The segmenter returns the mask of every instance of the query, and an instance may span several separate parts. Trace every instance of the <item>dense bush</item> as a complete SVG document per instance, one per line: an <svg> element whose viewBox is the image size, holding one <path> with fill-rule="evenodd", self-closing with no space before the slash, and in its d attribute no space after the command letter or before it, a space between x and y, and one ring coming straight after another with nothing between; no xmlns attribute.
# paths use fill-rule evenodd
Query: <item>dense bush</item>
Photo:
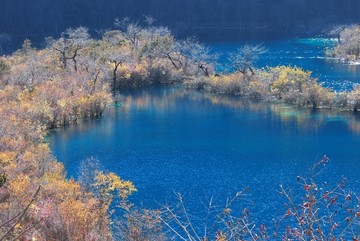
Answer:
<svg viewBox="0 0 360 241"><path fill-rule="evenodd" d="M0 198L0 240L16 240L20 238L24 240L112 240L112 234L110 227L111 220L109 214L111 199L107 195L107 202L93 192L89 192L73 180L66 179L62 165L55 160L50 151L48 145L43 142L48 129L76 122L79 119L100 116L106 107L112 100L109 85L105 77L105 71L100 69L100 65L86 66L91 63L91 56L86 56L85 48L81 50L76 58L78 66L75 70L74 65L63 68L56 52L50 47L43 50L34 50L29 41L25 41L23 48L12 55L1 58L0 111L0 173L1 177ZM116 190L121 190L121 193L134 191L131 183L127 183L112 174L103 174L93 181L105 196ZM106 182L112 189L104 189L100 184ZM124 200L127 196L122 194L120 198Z"/></svg>
<svg viewBox="0 0 360 241"><path fill-rule="evenodd" d="M315 108L334 108L344 110L358 111L360 108L360 100L359 87L355 86L354 90L346 92L336 92L319 84L317 80L311 77L311 72L302 69L297 67L279 66L262 70L258 70L251 76L238 72L217 76L195 78L185 81L185 85L189 88L200 89L218 94L237 95L267 101L283 102L295 106Z"/></svg>

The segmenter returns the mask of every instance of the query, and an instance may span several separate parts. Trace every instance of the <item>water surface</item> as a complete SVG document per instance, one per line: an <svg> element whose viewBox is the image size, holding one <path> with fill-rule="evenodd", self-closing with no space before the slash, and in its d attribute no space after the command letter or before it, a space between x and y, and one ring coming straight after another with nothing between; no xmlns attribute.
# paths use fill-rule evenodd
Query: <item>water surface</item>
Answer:
<svg viewBox="0 0 360 241"><path fill-rule="evenodd" d="M269 213L278 217L283 211L285 201L278 193L280 184L297 188L296 175L307 175L312 164L324 155L330 156L331 160L320 182L337 183L344 174L351 182L352 187L359 190L360 156L360 124L357 115L290 108L284 105L257 103L245 99L218 97L180 88L160 87L153 87L123 92L121 106L111 108L102 118L88 121L62 129L49 135L49 139L54 155L64 164L69 176L77 178L80 161L92 156L97 157L105 169L118 173L123 179L132 180L139 191L131 198L136 204L149 208L154 208L174 198L174 192L180 192L184 194L190 210L196 212L204 207L203 203L212 196L220 202L225 202L226 197L230 197L240 190L248 190L254 204L251 210L257 218L267 217Z"/></svg>

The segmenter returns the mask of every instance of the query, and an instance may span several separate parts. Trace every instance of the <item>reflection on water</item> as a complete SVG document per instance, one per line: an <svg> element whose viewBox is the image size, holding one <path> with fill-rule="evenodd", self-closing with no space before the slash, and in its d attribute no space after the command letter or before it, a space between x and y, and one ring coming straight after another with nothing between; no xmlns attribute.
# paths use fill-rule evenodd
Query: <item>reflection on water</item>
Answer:
<svg viewBox="0 0 360 241"><path fill-rule="evenodd" d="M98 157L105 169L118 173L122 178L132 180L139 191L131 198L136 204L154 208L173 198L173 191L184 193L189 208L193 211L202 210L204 199L213 197L221 202L233 195L239 190L249 189L254 205L251 209L255 217L259 218L270 213L275 216L282 214L284 200L278 194L279 184L296 186L296 176L306 174L312 163L326 154L331 158L330 164L321 180L335 183L344 175L350 180L355 191L359 191L360 154L357 150L360 145L360 124L359 117L350 113L332 112L325 110L295 109L282 104L270 104L232 97L217 96L181 88L165 87L154 87L122 92L122 100L120 105L109 109L102 118L83 122L54 132L48 138L53 153L64 164L69 176L77 177L78 169L80 161L90 156Z"/></svg>
<svg viewBox="0 0 360 241"><path fill-rule="evenodd" d="M173 88L163 89L161 94L156 95L147 89L134 93L130 92L123 94L121 99L123 115L127 115L131 109L142 110L150 110L154 108L158 111L170 110L174 111L177 106L176 103L180 102L185 98L195 102L209 102L214 105L247 111L256 115L275 115L276 119L280 119L286 126L286 122L296 122L298 128L306 130L310 128L315 130L325 123L332 122L342 122L348 125L348 127L352 132L360 134L360 115L347 111L323 109L299 108L294 107L281 103L265 103L261 101L253 100L247 98L243 98L231 96L219 95L205 92L199 92L179 87L180 88ZM114 110L112 110L112 115L114 115Z"/></svg>

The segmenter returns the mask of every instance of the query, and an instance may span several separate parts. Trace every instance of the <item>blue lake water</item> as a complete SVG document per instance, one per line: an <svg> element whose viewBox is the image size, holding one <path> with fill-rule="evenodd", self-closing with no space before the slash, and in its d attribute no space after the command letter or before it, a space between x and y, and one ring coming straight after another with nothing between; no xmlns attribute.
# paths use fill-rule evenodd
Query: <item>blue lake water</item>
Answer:
<svg viewBox="0 0 360 241"><path fill-rule="evenodd" d="M325 49L331 49L336 45L337 41L336 39L311 38L307 39L298 39L278 40L263 42L255 41L251 42L219 43L211 44L210 46L213 50L215 52L220 54L220 65L216 68L219 72L228 70L226 66L229 63L228 58L228 53L234 52L241 46L245 44L249 44L253 45L260 44L268 50L265 54L262 55L256 65L258 68L271 67L282 65L288 65L301 67L303 69L312 71L314 77L318 78L326 87L331 87L338 90L351 88L352 84L360 82L360 66L343 64L335 60L325 59Z"/></svg>
<svg viewBox="0 0 360 241"><path fill-rule="evenodd" d="M156 208L168 201L174 200L174 192L181 192L191 213L201 213L205 204L212 196L220 205L240 190L246 190L252 203L249 208L254 218L260 222L271 222L271 218L281 216L285 210L285 199L278 194L280 184L297 188L296 176L307 175L312 164L324 155L331 158L323 173L319 176L320 182L337 183L344 174L349 180L351 190L360 191L360 151L360 117L354 114L300 109L295 109L279 104L258 103L244 99L216 96L176 87L154 87L123 91L121 104L109 108L102 118L87 121L54 131L48 138L53 153L65 166L68 176L77 178L80 162L88 157L93 156L99 159L104 169L118 173L123 179L132 180L139 191L130 198L137 205L148 208ZM296 64L305 68L310 66L320 69L319 76L331 75L330 79L348 79L355 80L356 71L346 71L344 66L334 66L333 72L324 70L335 63L328 64L322 59L280 57L275 60L285 64ZM317 50L318 44L311 45L304 40L294 40L288 45L311 46ZM309 56L317 56L321 50L315 54L309 50ZM286 45L289 50L280 50L293 53L293 49ZM290 56L303 56L298 53ZM310 63L320 61L317 65ZM228 45L232 49L236 46Z"/></svg>

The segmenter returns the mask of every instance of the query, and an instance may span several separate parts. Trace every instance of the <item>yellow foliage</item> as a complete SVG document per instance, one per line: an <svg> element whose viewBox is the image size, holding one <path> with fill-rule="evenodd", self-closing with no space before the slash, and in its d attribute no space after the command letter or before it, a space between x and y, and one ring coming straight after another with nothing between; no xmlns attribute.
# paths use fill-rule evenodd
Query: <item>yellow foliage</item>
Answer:
<svg viewBox="0 0 360 241"><path fill-rule="evenodd" d="M19 174L15 179L11 180L9 180L9 190L11 190L14 197L20 197L28 193L29 187L31 182L30 177L24 174Z"/></svg>
<svg viewBox="0 0 360 241"><path fill-rule="evenodd" d="M17 100L18 96L21 91L21 89L17 86L9 85L4 88L5 89L0 90L0 101L4 101L8 102Z"/></svg>
<svg viewBox="0 0 360 241"><path fill-rule="evenodd" d="M55 177L55 175L52 176L53 179L48 179L44 183L44 189L49 197L51 197L58 201L65 200L76 199L81 197L82 195L81 188L79 184L73 180L65 180L63 176L62 175L62 179L59 177Z"/></svg>
<svg viewBox="0 0 360 241"><path fill-rule="evenodd" d="M11 162L15 161L16 155L16 153L14 152L4 151L6 152L0 152L0 166L4 165L8 165Z"/></svg>
<svg viewBox="0 0 360 241"><path fill-rule="evenodd" d="M64 178L64 174L63 176L64 171L64 167L62 163L57 162L53 162L51 166L52 167L51 172L46 172L43 178L41 179L46 183L51 183L56 181L63 180Z"/></svg>
<svg viewBox="0 0 360 241"><path fill-rule="evenodd" d="M118 197L124 200L128 198L129 194L130 195L137 190L131 181L125 181L121 180L119 176L114 173L111 172L107 174L105 174L102 172L97 172L95 178L95 182L94 186L100 190L103 197L116 194Z"/></svg>
<svg viewBox="0 0 360 241"><path fill-rule="evenodd" d="M296 67L283 66L279 66L274 68L270 68L270 71L269 71L272 75L272 86L273 91L277 94L285 93L291 89L295 89L300 90L302 86L303 85L307 83L311 82L311 71L304 71L303 69Z"/></svg>
<svg viewBox="0 0 360 241"><path fill-rule="evenodd" d="M107 224L103 225L104 221L100 215L99 217L98 202L94 199L79 200L71 199L67 199L58 205L59 216L61 216L62 224L62 231L67 233L71 238L71 240L79 241L86 240L86 235L89 235L93 230L99 226L105 226L100 228L106 228ZM105 241L110 237L106 237L108 232L103 231L105 230L100 230ZM103 212L101 215L105 215Z"/></svg>

